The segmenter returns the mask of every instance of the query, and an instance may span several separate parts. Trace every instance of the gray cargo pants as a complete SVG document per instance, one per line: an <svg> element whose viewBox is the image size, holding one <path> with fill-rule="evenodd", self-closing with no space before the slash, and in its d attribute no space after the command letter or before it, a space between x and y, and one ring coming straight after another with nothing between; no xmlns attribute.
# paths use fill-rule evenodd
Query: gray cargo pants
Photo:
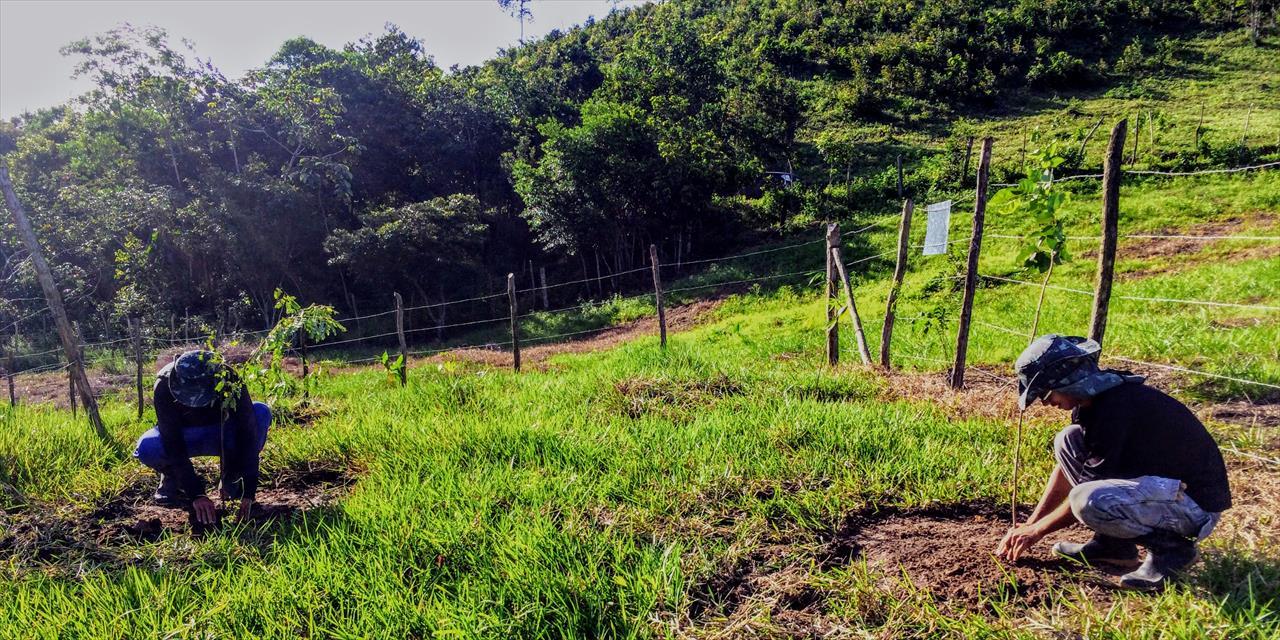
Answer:
<svg viewBox="0 0 1280 640"><path fill-rule="evenodd" d="M1220 514L1205 512L1193 499L1186 495L1179 480L1155 476L1143 476L1131 479L1098 478L1086 465L1087 460L1082 427L1073 423L1058 433L1054 442L1055 458L1073 487L1069 495L1069 502L1073 513L1080 522L1097 533L1115 538L1130 539L1148 534L1157 529L1172 531L1190 538L1202 539L1209 535L1218 522Z"/></svg>

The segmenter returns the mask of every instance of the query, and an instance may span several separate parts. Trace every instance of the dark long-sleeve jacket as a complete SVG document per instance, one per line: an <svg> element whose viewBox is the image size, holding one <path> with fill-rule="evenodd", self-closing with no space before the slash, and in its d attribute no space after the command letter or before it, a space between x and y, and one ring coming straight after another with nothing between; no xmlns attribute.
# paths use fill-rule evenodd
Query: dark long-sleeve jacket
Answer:
<svg viewBox="0 0 1280 640"><path fill-rule="evenodd" d="M253 499L256 495L259 474L256 446L258 438L255 410L248 391L242 387L232 409L224 410L216 399L212 406L190 407L183 405L174 398L169 388L170 369L166 368L158 374L153 394L153 405L157 414L158 429L167 457L173 460L172 467L163 471L173 474L188 496L194 497L205 494L205 483L194 470L182 431L187 428L222 424L224 429L222 471L222 483L232 498Z"/></svg>

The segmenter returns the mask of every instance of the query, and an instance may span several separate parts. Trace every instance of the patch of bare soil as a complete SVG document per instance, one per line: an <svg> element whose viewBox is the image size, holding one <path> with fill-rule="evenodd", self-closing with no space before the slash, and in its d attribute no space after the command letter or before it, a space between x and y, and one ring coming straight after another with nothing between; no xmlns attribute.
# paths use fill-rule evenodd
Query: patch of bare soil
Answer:
<svg viewBox="0 0 1280 640"><path fill-rule="evenodd" d="M687 615L673 625L680 636L826 637L852 631L849 620L829 608L829 600L846 587L819 574L851 564L856 575L864 562L880 591L906 599L924 595L946 611L993 613L993 606L1028 609L1048 605L1056 590L1067 589L1105 603L1114 597L1111 575L1054 557L1047 540L1014 565L998 561L991 553L1008 528L1008 514L992 504L960 504L911 509L883 508L849 515L839 527L812 539L799 535L772 536L751 551L734 556L693 588ZM1075 526L1054 537L1086 540L1089 532ZM862 600L875 603L877 596L864 592Z"/></svg>
<svg viewBox="0 0 1280 640"><path fill-rule="evenodd" d="M938 600L952 606L977 611L988 611L990 601L1006 601L1029 607L1047 605L1054 588L1068 585L1084 588L1094 600L1109 600L1113 586L1094 572L1055 556L1051 550L1052 540L1043 541L1015 564L1006 563L994 558L993 548L1009 528L1009 513L983 504L943 506L909 510L887 510L850 517L831 543L838 550L848 549L867 562L868 566L880 569L886 578L882 586L890 591L902 588L896 576L904 575L916 587L926 589ZM1055 539L1087 540L1092 534L1078 525L1054 535Z"/></svg>
<svg viewBox="0 0 1280 640"><path fill-rule="evenodd" d="M947 372L932 372L926 373L894 370L868 369L868 373L878 376L882 382L879 386L879 400L887 402L900 401L928 402L938 406L949 415L958 418L980 417L993 419L1016 420L1018 416L1016 379L1006 370L971 365L966 370L964 388L956 391L950 387ZM1027 419L1050 418L1053 411L1037 403L1027 411Z"/></svg>
<svg viewBox="0 0 1280 640"><path fill-rule="evenodd" d="M532 365L545 369L545 361L553 356L566 353L586 353L610 349L621 344L641 337L655 335L658 331L656 318L646 318L603 329L580 338L551 343L542 343L521 348L522 366ZM509 348L495 348L458 349L413 361L418 362L480 364L493 367L512 367L512 356ZM704 317L720 305L724 298L703 299L690 304L666 309L665 313L669 333L690 328L699 324Z"/></svg>
<svg viewBox="0 0 1280 640"><path fill-rule="evenodd" d="M65 371L18 375L14 377L15 393L20 402L30 404L51 404L64 409L70 408L70 400L68 376ZM132 388L135 383L135 376L127 374L116 374L90 370L86 372L95 396L99 398L106 394Z"/></svg>
<svg viewBox="0 0 1280 640"><path fill-rule="evenodd" d="M156 480L154 475L142 474L119 494L89 509L73 509L52 504L35 504L15 513L0 513L0 564L22 569L69 570L88 565L111 568L127 565L139 559L141 546L172 536L205 536L231 524L220 509L221 524L210 527L200 525L189 508L160 506L152 500ZM349 489L356 477L351 472L324 466L291 469L263 478L248 523L255 534L268 533L310 511L335 504Z"/></svg>

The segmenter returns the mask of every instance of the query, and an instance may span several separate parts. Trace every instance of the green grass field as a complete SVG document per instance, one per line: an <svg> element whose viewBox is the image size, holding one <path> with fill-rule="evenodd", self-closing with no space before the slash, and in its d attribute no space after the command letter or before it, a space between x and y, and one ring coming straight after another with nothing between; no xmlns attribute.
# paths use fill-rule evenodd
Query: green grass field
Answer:
<svg viewBox="0 0 1280 640"><path fill-rule="evenodd" d="M1237 504L1206 544L1205 559L1187 581L1157 596L1092 591L1084 578L1054 581L1049 602L1021 603L1013 574L971 607L952 607L892 570L831 544L852 515L876 509L970 504L1007 512L1012 471L1014 393L981 374L969 374L974 390L952 395L936 383L953 349L965 244L956 242L948 255L923 258L913 249L894 341L895 364L908 372L891 377L856 365L848 323L841 324L842 366L825 366L823 301L818 296L823 249L817 244L720 263L669 285L674 288L794 272L723 300L699 327L672 335L665 351L651 335L599 353L561 355L521 373L463 362L418 361L402 390L378 367L320 375L308 402L284 397L262 461L266 483L308 466L340 470L355 477L348 495L285 520L228 527L200 539L181 530L150 541L19 554L0 539L0 638L287 637L365 638L774 637L795 633L829 637L1275 638L1280 635L1280 516L1273 491L1280 487L1276 425L1213 420L1209 426L1228 451ZM1105 354L1280 385L1280 312L1257 307L1280 307L1280 242L1258 240L1177 241L1121 238L1115 296L1234 302L1251 308L1115 299ZM135 438L153 423L124 398L109 397L103 408L114 446L96 441L84 421L46 405L21 405L0 415L0 522L15 527L26 519L91 521L105 503L155 481L127 455ZM1125 180L1120 234L1188 233L1280 237L1280 170L1247 174ZM977 294L969 362L1004 377L1029 336L1039 288L986 279ZM1202 409L1248 399L1273 408L1280 397L1274 389L1191 375L1165 374L1154 380ZM1048 445L1066 416L1038 408L1028 422L1019 495L1032 503L1052 463ZM646 317L650 302L622 300L591 311L529 320L534 338ZM851 275L874 353L892 266L888 258L861 263ZM1050 289L1039 332L1084 333L1089 319L1090 295ZM897 217L870 214L845 226L885 223L845 242L847 261L890 250ZM1067 215L1071 235L1096 235L1101 199L1095 183L1076 182ZM1091 291L1095 240L1073 240L1074 259L1055 270L1052 285ZM1221 103L1214 130L1232 136L1226 111L1252 108L1260 133L1277 134L1278 107L1214 91ZM1017 241L988 236L979 270L985 275L1032 280L1013 264ZM993 121L999 151L1009 150L1011 131L1055 116L1044 110ZM1159 79L1168 112L1194 108L1181 97L1207 79ZM1237 54L1262 71L1252 75L1232 67L1216 86L1275 79L1274 60ZM969 235L971 195L952 214L952 240ZM1020 222L992 214L986 233L1018 235ZM973 539L973 554L990 554L998 539ZM820 238L813 229L779 242L781 246ZM691 301L710 289L675 294L675 303ZM921 206L912 242L924 239Z"/></svg>

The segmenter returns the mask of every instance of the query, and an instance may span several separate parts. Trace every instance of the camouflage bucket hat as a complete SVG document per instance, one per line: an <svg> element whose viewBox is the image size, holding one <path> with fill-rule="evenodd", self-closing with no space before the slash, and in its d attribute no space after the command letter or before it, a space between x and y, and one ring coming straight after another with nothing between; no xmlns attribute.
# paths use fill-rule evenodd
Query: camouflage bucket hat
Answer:
<svg viewBox="0 0 1280 640"><path fill-rule="evenodd" d="M1125 379L1114 373L1100 370L1098 366L1100 346L1096 341L1078 336L1063 336L1056 334L1049 334L1034 340L1017 359L1015 366L1018 376L1019 408L1024 409L1051 391L1057 391L1079 397L1090 397L1123 383Z"/></svg>
<svg viewBox="0 0 1280 640"><path fill-rule="evenodd" d="M205 407L211 405L215 399L216 373L218 364L215 353L207 351L187 351L178 356L170 366L168 381L169 389L175 400L188 407Z"/></svg>

